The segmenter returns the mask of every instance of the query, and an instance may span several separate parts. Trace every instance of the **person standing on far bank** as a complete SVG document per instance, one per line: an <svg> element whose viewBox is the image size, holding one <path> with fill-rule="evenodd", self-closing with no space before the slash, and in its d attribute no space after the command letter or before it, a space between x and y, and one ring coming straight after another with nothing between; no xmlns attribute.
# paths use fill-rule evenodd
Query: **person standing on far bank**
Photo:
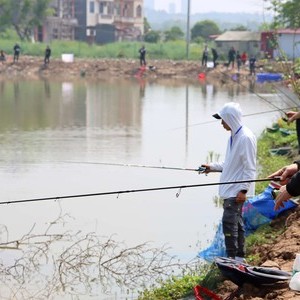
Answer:
<svg viewBox="0 0 300 300"><path fill-rule="evenodd" d="M213 61L213 67L216 68L217 64L218 54L216 50L217 49L212 48L211 51L212 51Z"/></svg>
<svg viewBox="0 0 300 300"><path fill-rule="evenodd" d="M225 130L230 131L230 137L228 141L224 162L217 162L200 165L205 168L204 173L217 172L221 172L220 182L230 182L254 180L256 176L256 153L257 145L256 138L250 129L243 125L242 120L242 112L238 103L231 102L224 105L222 109L217 113L212 116L220 120ZM224 201L222 222L226 251L228 257L241 260L245 257L245 239L244 235L245 231L242 216L242 208L247 197L254 196L254 189L255 187L253 182L238 183L219 185L219 195Z"/></svg>
<svg viewBox="0 0 300 300"><path fill-rule="evenodd" d="M19 45L16 43L13 49L14 51L14 62L18 62L19 57L21 49Z"/></svg>
<svg viewBox="0 0 300 300"><path fill-rule="evenodd" d="M140 66L146 66L146 50L144 45L139 49L140 57Z"/></svg>
<svg viewBox="0 0 300 300"><path fill-rule="evenodd" d="M206 45L205 44L202 56L202 66L206 66L205 67L207 66L208 56L208 46Z"/></svg>
<svg viewBox="0 0 300 300"><path fill-rule="evenodd" d="M228 66L229 68L231 64L232 69L234 68L234 64L236 57L236 50L233 48L235 47L231 47L228 53Z"/></svg>
<svg viewBox="0 0 300 300"><path fill-rule="evenodd" d="M249 60L249 64L250 74L251 76L255 75L256 71L255 73L256 63L256 59L254 55L252 55Z"/></svg>
<svg viewBox="0 0 300 300"><path fill-rule="evenodd" d="M51 50L49 46L49 44L46 48L45 53L44 63L45 65L50 63Z"/></svg>

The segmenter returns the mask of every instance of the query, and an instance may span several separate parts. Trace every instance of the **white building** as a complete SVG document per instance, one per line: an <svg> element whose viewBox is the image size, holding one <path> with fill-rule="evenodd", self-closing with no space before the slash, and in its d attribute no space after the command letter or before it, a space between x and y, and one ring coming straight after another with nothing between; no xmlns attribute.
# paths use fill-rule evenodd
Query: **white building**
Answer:
<svg viewBox="0 0 300 300"><path fill-rule="evenodd" d="M126 40L141 40L144 32L144 11L143 0L75 0L75 14L78 20L79 27L78 25L75 35L76 39L89 41L90 42L102 43Z"/></svg>

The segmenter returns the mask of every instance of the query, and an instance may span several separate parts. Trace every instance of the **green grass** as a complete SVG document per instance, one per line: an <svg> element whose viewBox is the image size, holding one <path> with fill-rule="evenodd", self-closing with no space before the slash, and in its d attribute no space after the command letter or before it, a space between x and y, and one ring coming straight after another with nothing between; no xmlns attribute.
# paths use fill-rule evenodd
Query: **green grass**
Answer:
<svg viewBox="0 0 300 300"><path fill-rule="evenodd" d="M193 294L193 287L195 286L204 279L204 275L189 274L182 277L177 277L173 276L160 284L160 287L153 287L149 289L145 289L138 298L140 300L173 300L188 296Z"/></svg>
<svg viewBox="0 0 300 300"><path fill-rule="evenodd" d="M258 140L257 150L258 156L258 160L259 170L257 174L258 178L264 178L271 174L282 167L291 163L291 158L287 156L275 156L271 155L269 151L270 149L284 146L288 146L292 147L296 149L298 147L297 138L297 134L292 134L288 136L283 136L279 131L270 133L270 132L265 131ZM288 124L280 119L279 120L280 127L291 130L295 130L295 123ZM265 188L265 182L261 182L256 184L256 194L261 193ZM270 124L271 128L274 124Z"/></svg>
<svg viewBox="0 0 300 300"><path fill-rule="evenodd" d="M139 55L138 51L143 43L147 50L146 59L159 59L182 60L186 60L186 42L182 40L158 43L157 44L140 42L118 42L102 45L92 44L88 44L84 42L74 41L65 41L55 40L49 44L49 45L52 50L52 57L56 58L60 58L62 53L72 53L77 58L114 58L137 59ZM48 44L36 42L36 43L21 41L16 37L11 38L11 33L9 38L6 34L2 33L0 36L0 47L6 54L11 55L13 54L13 48L16 42L21 46L21 55L38 56L44 56L45 49ZM197 44L190 44L189 51L189 60L199 60L201 55L202 49L201 45Z"/></svg>

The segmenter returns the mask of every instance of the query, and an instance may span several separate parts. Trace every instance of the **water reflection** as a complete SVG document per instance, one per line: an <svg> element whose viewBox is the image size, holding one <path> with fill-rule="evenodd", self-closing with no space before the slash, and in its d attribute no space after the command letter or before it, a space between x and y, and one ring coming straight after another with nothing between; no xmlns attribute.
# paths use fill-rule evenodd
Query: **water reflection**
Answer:
<svg viewBox="0 0 300 300"><path fill-rule="evenodd" d="M244 120L257 135L279 114L268 103L249 91L250 87L269 98L280 108L283 102L264 87L251 86L251 81L244 86L234 83L228 86L221 82L207 83L202 81L184 82L177 80L146 81L135 78L129 80L108 78L100 81L22 81L18 82L0 81L0 136L1 150L0 173L2 201L119 190L203 183L219 180L215 175L201 177L195 172L182 172L103 166L86 162L112 162L181 167L195 167L204 162L210 151L223 157L228 136L218 122L211 117L226 101L238 101L246 114L254 114ZM70 225L67 221L64 225L73 231L89 232L93 230L99 234L107 236L117 234L119 239L131 245L152 241L156 245L170 245L170 253L187 262L195 256L200 246L205 247L214 234L214 226L219 220L221 211L214 199L218 188L209 188L184 190L177 199L175 191L122 195L118 197L96 197L92 199L81 198L60 202L62 211L70 214L76 220ZM0 213L1 222L10 229L10 236L22 235L24 228L31 228L34 222L42 224L57 210L56 202L28 204L21 206L3 206ZM259 112L271 110L270 114L254 115Z"/></svg>

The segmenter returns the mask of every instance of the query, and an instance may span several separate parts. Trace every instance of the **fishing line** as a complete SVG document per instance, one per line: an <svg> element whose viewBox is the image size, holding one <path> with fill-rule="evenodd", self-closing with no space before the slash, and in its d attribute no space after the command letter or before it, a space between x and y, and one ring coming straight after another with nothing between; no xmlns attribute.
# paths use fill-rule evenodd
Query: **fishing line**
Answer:
<svg viewBox="0 0 300 300"><path fill-rule="evenodd" d="M113 166L117 166L134 167L147 168L162 169L171 170L190 171L199 171L199 169L185 168L176 167L158 166L143 165L133 164L114 163L102 162L89 162L71 161L60 161L61 163L65 163L84 164L95 164Z"/></svg>
<svg viewBox="0 0 300 300"><path fill-rule="evenodd" d="M32 202L38 202L54 200L59 200L72 198L87 197L99 196L110 195L118 195L127 193L146 192L162 190L178 189L180 191L187 188L201 187L219 185L235 184L244 183L254 182L275 181L280 181L280 177L274 177L272 178L268 178L248 180L233 181L225 182L217 182L201 184L186 185L178 186L173 186L159 187L139 189L127 190L112 191L95 193L81 194L70 195L38 198L28 199L12 200L10 201L0 202L0 205L7 204L14 204Z"/></svg>
<svg viewBox="0 0 300 300"><path fill-rule="evenodd" d="M255 95L259 98L266 102L270 105L277 109L277 111L281 111L285 116L286 114L286 112L281 108L280 108L274 104L270 101L269 101L265 98L259 94L249 89L249 88L238 81L233 80L231 76L228 74L219 70L218 71L218 72L229 77L232 81L245 88L248 89L249 92L254 94Z"/></svg>
<svg viewBox="0 0 300 300"><path fill-rule="evenodd" d="M291 96L290 97L286 91L283 91L283 89L281 89L277 86L276 85L272 85L272 86L283 94L290 100L298 107L300 103L299 104L299 99L297 95L295 94L292 95L296 97L297 97L298 101L294 100Z"/></svg>

